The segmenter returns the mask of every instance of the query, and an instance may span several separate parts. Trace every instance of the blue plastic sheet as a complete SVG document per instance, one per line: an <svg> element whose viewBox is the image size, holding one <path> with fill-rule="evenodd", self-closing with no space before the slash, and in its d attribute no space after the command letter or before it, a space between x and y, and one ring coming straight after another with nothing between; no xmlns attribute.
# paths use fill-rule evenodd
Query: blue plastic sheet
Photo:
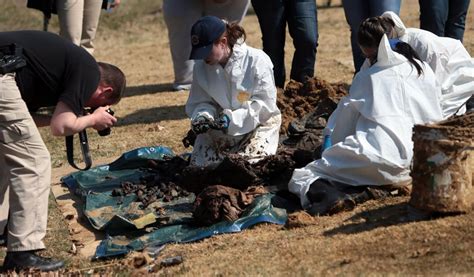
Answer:
<svg viewBox="0 0 474 277"><path fill-rule="evenodd" d="M125 181L136 182L148 174L155 174L146 169L150 160L161 160L167 157L173 157L174 153L168 147L159 146L140 148L124 153L120 158L108 165L97 166L86 171L75 172L61 179L73 193L80 195L85 202L84 213L93 227L109 234L108 238L102 241L97 249L95 258L104 258L122 255L134 250L141 250L146 247L157 246L172 242L190 242L223 233L237 232L259 223L266 222L278 224L284 224L287 218L286 210L272 206L273 194L267 194L257 198L244 212L241 218L233 222L221 222L208 227L197 227L192 225L192 206L195 196L184 197L168 202L157 201L154 207L142 207L135 194L123 196L112 196L112 190L121 187L121 183ZM157 205L160 209L154 209Z"/></svg>
<svg viewBox="0 0 474 277"><path fill-rule="evenodd" d="M120 255L124 255L132 251L142 250L148 247L154 247L173 242L180 243L192 242L219 234L239 232L256 224L265 222L283 225L287 219L286 209L276 208L271 204L273 197L278 197L271 194L266 194L255 199L253 203L246 210L240 218L233 222L222 222L206 227L197 227L186 224L167 226L159 229L149 234L133 239L128 239L124 237L110 237L102 241L97 248L95 257L96 259L113 257Z"/></svg>

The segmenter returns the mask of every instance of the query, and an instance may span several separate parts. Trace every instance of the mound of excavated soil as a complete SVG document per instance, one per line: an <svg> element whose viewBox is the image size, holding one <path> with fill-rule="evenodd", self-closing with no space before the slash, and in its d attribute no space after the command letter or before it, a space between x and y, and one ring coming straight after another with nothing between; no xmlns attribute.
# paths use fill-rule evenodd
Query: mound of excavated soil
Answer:
<svg viewBox="0 0 474 277"><path fill-rule="evenodd" d="M309 79L305 84L293 81L289 82L284 91L279 89L277 97L277 103L282 115L282 123L280 133L287 133L289 123L297 118L301 118L310 112L315 112L318 114L323 114L325 113L329 115L333 112L341 98L347 94L348 87L344 84L331 84L316 77Z"/></svg>
<svg viewBox="0 0 474 277"><path fill-rule="evenodd" d="M326 120L336 107L340 99L347 94L347 86L340 84L332 85L320 79L313 78L304 84L293 81L289 83L284 91L279 90L277 103L282 113L282 122L281 133L286 133L291 122L290 139L295 143L288 147L282 147L276 155L269 156L255 164L251 164L246 160L238 155L229 154L217 168L205 168L190 166L181 158L176 157L170 160L150 162L149 168L157 174L136 184L128 182L124 183L121 188L114 191L115 195L123 195L129 193L135 193L139 196L139 200L146 206L159 199L169 201L176 197L187 196L189 191L199 195L206 187L221 185L243 191L249 187L261 185L268 186L273 185L285 190L295 168L303 167L315 158L314 152L321 142L321 133L326 124ZM195 136L191 130L183 140L183 144L187 147L194 143Z"/></svg>

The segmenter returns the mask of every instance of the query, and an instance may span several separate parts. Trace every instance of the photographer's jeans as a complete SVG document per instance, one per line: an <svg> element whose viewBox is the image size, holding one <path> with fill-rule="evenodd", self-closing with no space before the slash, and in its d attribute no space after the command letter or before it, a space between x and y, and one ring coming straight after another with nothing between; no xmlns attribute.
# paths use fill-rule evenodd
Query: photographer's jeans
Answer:
<svg viewBox="0 0 474 277"><path fill-rule="evenodd" d="M431 32L439 36L445 37L449 37L463 41L463 38L465 29L466 15L470 4L470 0L419 0L420 10L420 28Z"/></svg>
<svg viewBox="0 0 474 277"><path fill-rule="evenodd" d="M46 234L48 203L48 198L50 190L51 172L50 155L27 108L14 79L14 74L0 75L0 174L1 178L0 189L0 226L2 230L7 221L8 212L9 210L7 251L23 251L41 249L45 248L42 240Z"/></svg>
<svg viewBox="0 0 474 277"><path fill-rule="evenodd" d="M288 23L289 32L293 40L295 51L292 62L290 78L299 82L304 82L307 77L313 77L315 64L318 41L317 10L315 0L252 0L252 4L258 18L262 34L263 48L264 52L269 56L274 66L275 86L283 88L285 83L286 73L284 59L284 52L286 29L286 24Z"/></svg>
<svg viewBox="0 0 474 277"><path fill-rule="evenodd" d="M342 0L346 19L350 27L351 33L351 44L353 56L354 67L356 74L360 69L365 59L365 58L361 51L357 41L358 28L363 21L368 18L381 15L386 11L391 11L397 14L399 14L401 4L401 0Z"/></svg>

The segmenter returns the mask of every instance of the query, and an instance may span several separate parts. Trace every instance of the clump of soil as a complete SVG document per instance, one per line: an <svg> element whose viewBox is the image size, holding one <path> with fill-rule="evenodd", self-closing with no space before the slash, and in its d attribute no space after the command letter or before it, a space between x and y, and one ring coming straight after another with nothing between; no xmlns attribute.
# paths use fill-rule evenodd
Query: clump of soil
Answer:
<svg viewBox="0 0 474 277"><path fill-rule="evenodd" d="M222 221L234 221L238 219L247 206L251 204L256 197L267 192L263 187L253 187L244 191L220 185L216 185L214 186L210 186L204 189L196 198L194 205L193 217L199 225L210 225Z"/></svg>
<svg viewBox="0 0 474 277"><path fill-rule="evenodd" d="M299 212L292 213L288 215L288 218L285 224L285 228L290 229L303 227L315 224L315 218L311 215L304 211L297 211Z"/></svg>
<svg viewBox="0 0 474 277"><path fill-rule="evenodd" d="M316 112L316 114L326 114L329 116L334 110L342 97L348 94L347 89L347 85L341 84L330 84L323 80L313 77L303 84L298 82L292 81L289 82L284 91L279 89L277 97L277 103L282 115L282 123L280 133L286 133L289 125L294 119L301 118L310 112Z"/></svg>
<svg viewBox="0 0 474 277"><path fill-rule="evenodd" d="M146 169L150 173L143 177L136 183L126 181L122 183L120 188L114 189L112 192L112 196L123 196L134 193L137 195L139 201L146 207L152 203L160 199L165 202L168 202L180 197L184 197L189 196L190 193L177 184L180 172L187 166L188 161L179 156L177 156L170 158L166 158L163 160L150 160Z"/></svg>

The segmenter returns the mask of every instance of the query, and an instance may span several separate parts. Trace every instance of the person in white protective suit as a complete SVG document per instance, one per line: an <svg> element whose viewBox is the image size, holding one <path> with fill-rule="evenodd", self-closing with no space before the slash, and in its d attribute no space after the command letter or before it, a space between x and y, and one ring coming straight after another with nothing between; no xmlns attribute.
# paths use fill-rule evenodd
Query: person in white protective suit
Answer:
<svg viewBox="0 0 474 277"><path fill-rule="evenodd" d="M430 67L419 59L411 47L407 44L398 40L389 40L375 18L369 18L362 23L359 32L359 44L364 54L370 60L370 66L360 71L354 79L348 96L342 99L329 119L326 132L331 133L330 137L332 145L325 149L321 158L300 169L295 169L289 184L289 190L299 196L303 208L311 210L317 204L311 191L323 182L328 184L342 183L351 186L378 186L405 183L410 180L409 169L413 154L412 129L415 124L423 124L442 120L443 117L439 101L441 91L434 74Z"/></svg>
<svg viewBox="0 0 474 277"><path fill-rule="evenodd" d="M397 38L404 42L408 43L417 53L423 62L427 62L434 72L437 80L441 87L442 94L440 99L443 112L443 117L447 118L455 114L462 114L466 112L465 104L474 92L474 60L466 50L461 41L455 39L444 37L440 37L430 32L415 28L406 28L398 15L392 12L385 12L380 20L386 20L389 22L386 32L390 38ZM370 62L366 61L363 67L367 67Z"/></svg>
<svg viewBox="0 0 474 277"><path fill-rule="evenodd" d="M189 55L192 47L189 43L189 36L191 27L197 20L203 16L210 15L219 17L231 21L238 21L240 24L247 12L250 0L163 0L163 7L162 5L164 19L168 30L169 43L171 55L173 63L174 75L173 89L177 91L186 90L190 89L192 81L194 61L189 59Z"/></svg>
<svg viewBox="0 0 474 277"><path fill-rule="evenodd" d="M276 104L276 88L273 77L273 66L270 59L263 51L245 45L245 30L236 23L228 23L214 16L205 16L198 20L192 27L191 36L192 49L190 59L195 60L192 86L186 105L186 113L191 119L192 130L197 134L191 158L191 164L199 166L208 166L217 165L227 153L237 153L253 162L276 152L278 144L281 119L280 112Z"/></svg>

